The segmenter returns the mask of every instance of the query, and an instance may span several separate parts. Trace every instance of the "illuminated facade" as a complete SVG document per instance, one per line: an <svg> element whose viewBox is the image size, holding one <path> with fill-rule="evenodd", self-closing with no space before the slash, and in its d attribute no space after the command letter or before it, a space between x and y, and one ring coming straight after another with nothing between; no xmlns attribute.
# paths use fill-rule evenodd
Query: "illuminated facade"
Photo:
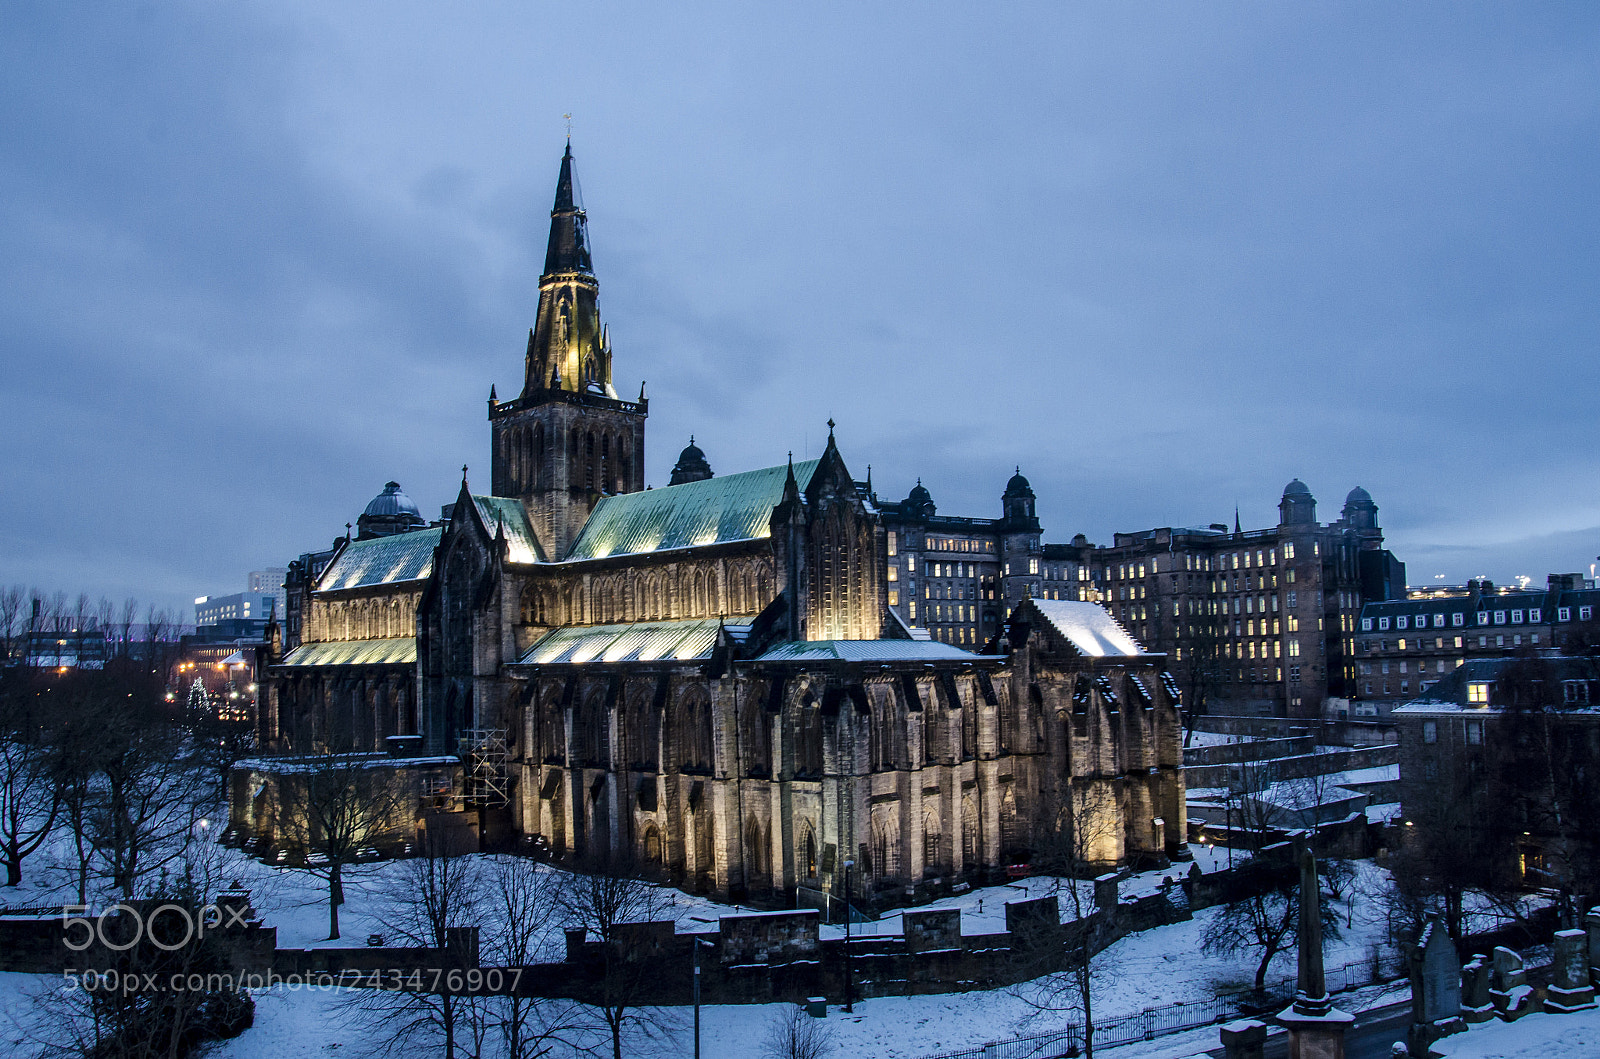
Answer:
<svg viewBox="0 0 1600 1059"><path fill-rule="evenodd" d="M1098 605L1035 599L1040 551L1032 490L1019 473L1007 486L1001 520L945 520L884 505L851 476L832 428L821 456L718 477L691 438L666 488L642 489L646 403L618 400L568 150L562 165L522 394L502 404L491 393L492 495L474 494L465 475L443 526L343 544L305 597L303 642L276 668L279 702L266 745L317 746L324 732L351 732L356 749L460 756L450 809L476 816L486 843L536 843L577 862L624 858L682 886L764 901L841 892L846 860L855 862L854 896L892 904L1030 859L1039 837L1074 802L1095 818L1096 854L1105 864L1178 855L1184 838L1179 705L1161 656L1147 653ZM984 591L960 624L918 617L889 594L915 576L939 607L958 556Z"/></svg>

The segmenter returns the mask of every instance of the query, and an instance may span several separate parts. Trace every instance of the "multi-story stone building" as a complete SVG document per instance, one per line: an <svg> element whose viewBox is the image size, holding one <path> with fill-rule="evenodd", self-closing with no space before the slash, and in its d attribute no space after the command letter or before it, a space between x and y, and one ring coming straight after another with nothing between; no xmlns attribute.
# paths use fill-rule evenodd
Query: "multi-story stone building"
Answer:
<svg viewBox="0 0 1600 1059"><path fill-rule="evenodd" d="M1600 605L1600 592L1593 580L1572 573L1549 575L1545 589L1497 586L1487 580L1474 580L1464 586L1432 588L1411 593L1407 598L1366 604L1361 612L1356 640L1356 683L1353 708L1357 715L1385 714L1395 705L1427 692L1431 686L1469 660L1588 648L1596 642L1596 612Z"/></svg>
<svg viewBox="0 0 1600 1059"><path fill-rule="evenodd" d="M927 507L889 512L850 474L832 429L820 457L718 477L691 438L667 488L643 489L645 404L617 400L581 210L574 204L570 147L562 162L540 299L519 397L501 404L491 389L492 495L473 494L465 477L443 526L341 542L321 574L304 576L301 641L274 670L275 708L263 711L265 746L390 750L395 770L436 765L439 752L460 756L455 788L426 809L474 816L487 840L535 840L580 862L624 859L685 885L745 896L841 891L847 860L856 862L855 895L902 901L908 892L999 872L1069 825L1094 836L1091 860L1104 865L1180 854L1184 819L1178 695L1161 655L1147 652L1096 603L1044 599L1033 491L1019 473L1006 487L1001 520L941 520ZM271 835L273 823L251 799L296 774L266 759L242 765L234 787L235 818Z"/></svg>
<svg viewBox="0 0 1600 1059"><path fill-rule="evenodd" d="M999 636L1004 619L1022 599L1041 596L1043 551L1033 489L1018 468L1002 494L1002 515L999 519L941 516L920 478L904 502L884 502L864 486L886 529L886 606L911 629L923 629L933 639L974 650Z"/></svg>
<svg viewBox="0 0 1600 1059"><path fill-rule="evenodd" d="M1354 631L1362 603L1404 593L1404 567L1383 547L1376 506L1364 489L1351 490L1338 522L1317 523L1314 496L1296 479L1283 492L1278 526L1248 531L1216 524L1203 528L1164 528L1115 535L1111 546L1092 545L1081 535L1070 544L1044 546L1039 590L1048 598L1073 598L1102 602L1140 642L1168 655L1190 711L1318 716L1327 698L1349 695L1354 682Z"/></svg>

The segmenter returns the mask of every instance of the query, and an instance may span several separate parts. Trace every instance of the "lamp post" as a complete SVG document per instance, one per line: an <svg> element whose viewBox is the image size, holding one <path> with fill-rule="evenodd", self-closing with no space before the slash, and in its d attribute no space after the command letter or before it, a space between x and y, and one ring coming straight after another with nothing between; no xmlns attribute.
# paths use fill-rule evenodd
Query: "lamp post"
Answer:
<svg viewBox="0 0 1600 1059"><path fill-rule="evenodd" d="M701 980L700 949L702 945L712 948L712 943L695 936L693 940L693 975L692 986L694 1013L694 1059L700 1059L700 984Z"/></svg>
<svg viewBox="0 0 1600 1059"><path fill-rule="evenodd" d="M853 1013L853 990L850 942L851 907L849 902L851 877L851 871L855 863L853 859L845 859L844 864L844 881L846 944L844 952L845 972L845 1001L843 1010L848 1013Z"/></svg>

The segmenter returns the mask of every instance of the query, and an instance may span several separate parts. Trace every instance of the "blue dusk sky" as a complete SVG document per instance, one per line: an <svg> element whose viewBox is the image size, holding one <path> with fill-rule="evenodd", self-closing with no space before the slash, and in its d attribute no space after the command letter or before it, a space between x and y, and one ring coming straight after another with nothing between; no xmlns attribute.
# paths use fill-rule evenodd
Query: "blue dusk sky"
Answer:
<svg viewBox="0 0 1600 1059"><path fill-rule="evenodd" d="M8 458L0 462L0 581L173 605L242 588L245 573L327 545L392 477L431 515L454 497L464 462L476 487L489 486L487 392L517 392L566 122L572 138L621 395L650 387L647 481L661 486L691 432L721 473L818 453L831 416L850 469L898 499L921 477L943 513L993 517L1014 464L1033 481L1048 542L1166 525L1273 524L1283 484L1304 478L1330 521L1353 486L1367 487L1414 585L1589 569L1600 549L1596 395L1600 380L1600 5L1482 3L613 4L50 1L7 3L0 30L0 397Z"/></svg>

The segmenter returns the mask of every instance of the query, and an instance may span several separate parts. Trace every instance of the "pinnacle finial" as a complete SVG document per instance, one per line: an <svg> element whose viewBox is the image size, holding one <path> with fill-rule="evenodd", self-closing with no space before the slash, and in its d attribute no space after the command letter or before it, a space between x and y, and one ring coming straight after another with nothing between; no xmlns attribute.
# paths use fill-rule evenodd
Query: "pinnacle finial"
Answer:
<svg viewBox="0 0 1600 1059"><path fill-rule="evenodd" d="M468 465L463 464L462 469L462 483L464 489L467 485Z"/></svg>
<svg viewBox="0 0 1600 1059"><path fill-rule="evenodd" d="M695 435L691 433L690 440L690 445L695 445Z"/></svg>
<svg viewBox="0 0 1600 1059"><path fill-rule="evenodd" d="M347 541L350 538L351 534L352 525L349 521L346 524L346 531L347 529L346 537Z"/></svg>
<svg viewBox="0 0 1600 1059"><path fill-rule="evenodd" d="M491 384L491 391L489 399L492 403L497 401L497 393L495 384Z"/></svg>
<svg viewBox="0 0 1600 1059"><path fill-rule="evenodd" d="M830 417L827 423L830 438L832 438L834 434L834 429L836 425L834 420Z"/></svg>

